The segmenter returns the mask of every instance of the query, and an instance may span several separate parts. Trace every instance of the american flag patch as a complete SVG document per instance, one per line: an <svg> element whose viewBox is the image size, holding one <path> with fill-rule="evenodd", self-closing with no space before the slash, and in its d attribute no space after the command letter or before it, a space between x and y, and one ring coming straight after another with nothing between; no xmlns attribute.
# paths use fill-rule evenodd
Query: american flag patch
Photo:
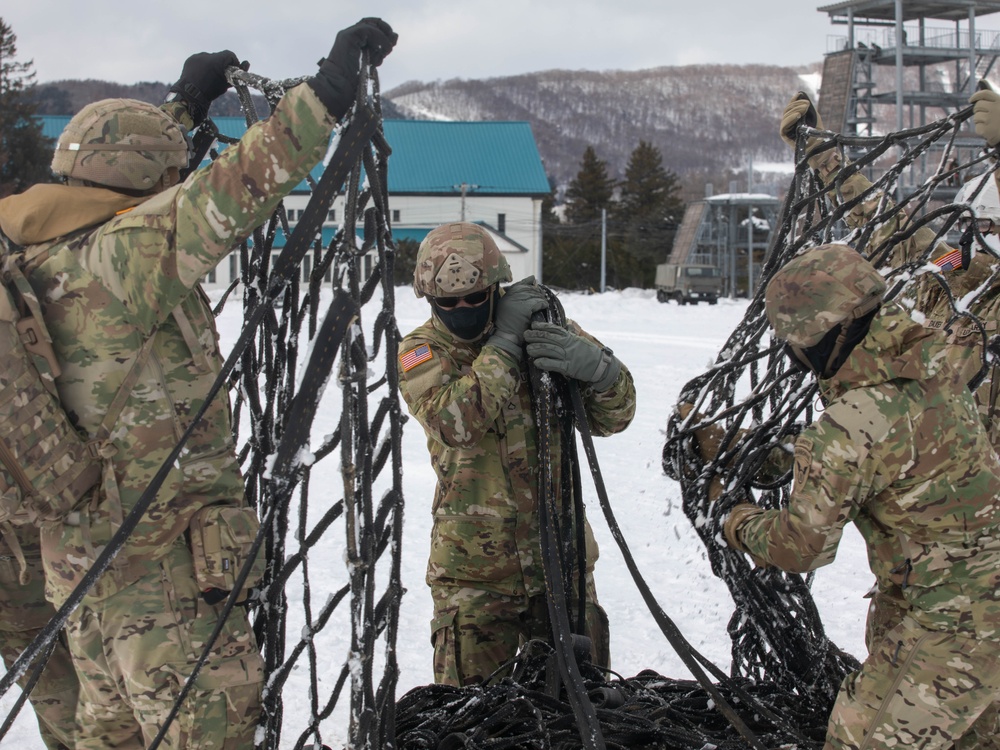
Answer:
<svg viewBox="0 0 1000 750"><path fill-rule="evenodd" d="M934 260L933 263L938 266L944 271L949 271L961 266L961 249L955 249L942 256Z"/></svg>
<svg viewBox="0 0 1000 750"><path fill-rule="evenodd" d="M400 355L399 359L403 372L406 372L420 364L432 358L432 352L427 344L422 344Z"/></svg>

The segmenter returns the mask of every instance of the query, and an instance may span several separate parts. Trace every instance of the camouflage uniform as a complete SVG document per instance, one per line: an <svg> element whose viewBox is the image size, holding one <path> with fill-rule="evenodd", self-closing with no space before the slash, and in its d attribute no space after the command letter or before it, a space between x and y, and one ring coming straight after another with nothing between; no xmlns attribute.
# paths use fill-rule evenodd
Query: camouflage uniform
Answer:
<svg viewBox="0 0 1000 750"><path fill-rule="evenodd" d="M929 329L943 332L948 358L966 383L977 375L982 363L982 333L967 319L955 318L951 300L933 277L924 274L906 289L900 301L910 310L913 318ZM906 605L898 585L876 586L869 593L870 603L866 626L866 644L869 649L904 618ZM995 450L1000 451L1000 375L997 364L992 364L973 396L983 425ZM977 253L966 270L959 266L943 272L955 301L980 288L990 276L996 261L988 253ZM975 747L1000 749L1000 703L986 711L970 733L959 742L959 750L970 750ZM893 267L899 267L923 257L936 234L925 226L894 246L887 262ZM987 339L997 334L1000 323L1000 287L994 287L976 299L969 309L984 325ZM862 229L874 220L884 196L876 190L867 200L860 202L844 216L845 223L852 230ZM839 148L832 148L809 160L824 186L836 179L844 165L844 157ZM829 197L836 204L848 203L872 187L872 183L861 172L848 176ZM871 247L879 246L895 233L905 230L910 220L903 210L876 228L868 242ZM939 242L929 256L932 261L946 256L954 250L946 242ZM894 202L886 198L882 211L892 206Z"/></svg>
<svg viewBox="0 0 1000 750"><path fill-rule="evenodd" d="M5 524L0 527L0 637L0 653L8 668L43 629L56 612L44 595L44 581L37 529L29 525L15 527ZM42 739L48 750L67 750L74 747L74 725L77 700L78 683L64 634L55 639L53 650L39 679L29 697L37 718ZM23 686L30 677L30 670L18 682Z"/></svg>
<svg viewBox="0 0 1000 750"><path fill-rule="evenodd" d="M870 566L882 590L897 586L905 604L904 616L872 646L861 670L845 678L828 727L826 748L887 746L946 747L962 736L1000 694L1000 488L1000 462L977 418L973 400L933 334L912 321L900 306L890 303L876 316L866 337L832 378L819 381L826 409L796 440L793 490L786 510L765 510L738 505L731 518L743 514L734 533L727 523L727 536L757 560L795 573L813 570L833 561L845 524L854 522L867 542ZM798 313L787 306L781 313L793 317Z"/></svg>
<svg viewBox="0 0 1000 750"><path fill-rule="evenodd" d="M45 525L40 531L48 599L60 605L94 562L188 426L222 364L212 312L198 281L254 229L324 156L335 121L310 86L302 84L287 93L267 120L256 124L209 167L196 172L183 183L147 198L133 198L101 188L40 185L0 203L0 226L38 265L29 277L43 300L45 317L64 371L57 381L62 402L80 430L92 439L142 344L153 336L152 351L102 452L104 468L103 486L63 522ZM229 402L216 398L150 506L110 566L74 614L67 628L81 686L79 748L142 747L153 738L216 622L222 605L209 605L198 595L186 533L194 516L208 506L247 507L235 451ZM244 613L231 617L169 734L167 745L195 748L250 747L258 714L263 665ZM163 107L189 129L192 123L184 104L176 102ZM65 215L80 216L76 227L65 227ZM89 225L95 228L66 238L61 235Z"/></svg>
<svg viewBox="0 0 1000 750"><path fill-rule="evenodd" d="M428 448L438 480L431 509L434 520L426 579L436 606L431 627L435 654L435 681L459 686L481 681L515 655L519 644L532 637L550 639L537 516L539 469L537 439L526 367L507 351L489 344L458 342L435 316L401 341L401 391L409 409L426 431ZM620 432L631 422L635 408L635 388L630 373L623 367L612 387L600 393L586 387L584 394L591 431L600 436ZM607 618L597 601L592 572L598 553L589 525L586 530L588 570L587 626L593 642L593 658L599 663L609 662ZM554 432L552 467L558 473L560 444ZM406 369L407 354L419 351L422 361ZM573 323L572 330L585 336Z"/></svg>

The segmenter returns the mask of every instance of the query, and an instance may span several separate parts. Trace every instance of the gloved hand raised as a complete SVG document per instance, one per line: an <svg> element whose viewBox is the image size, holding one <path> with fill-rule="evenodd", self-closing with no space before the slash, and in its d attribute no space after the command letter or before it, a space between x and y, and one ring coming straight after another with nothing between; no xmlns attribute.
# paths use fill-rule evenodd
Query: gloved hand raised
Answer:
<svg viewBox="0 0 1000 750"><path fill-rule="evenodd" d="M796 145L797 131L800 125L805 125L818 129L824 129L820 118L811 101L804 92L798 92L786 106L783 112L779 132L783 141L794 149Z"/></svg>
<svg viewBox="0 0 1000 750"><path fill-rule="evenodd" d="M377 67L391 51L399 37L384 20L377 18L364 18L358 23L339 32L327 57L321 60L318 73L308 83L333 116L340 120L354 101L360 75L362 50L369 51L369 62Z"/></svg>
<svg viewBox="0 0 1000 750"><path fill-rule="evenodd" d="M604 391L612 386L620 373L621 365L608 348L602 348L593 342L558 325L543 321L535 321L524 333L527 354L535 365L543 370L557 372L567 377L593 384L596 391Z"/></svg>
<svg viewBox="0 0 1000 750"><path fill-rule="evenodd" d="M520 358L524 334L529 325L532 314L547 307L548 301L543 290L537 285L533 276L529 276L505 289L497 304L494 320L494 331L487 343L494 345Z"/></svg>
<svg viewBox="0 0 1000 750"><path fill-rule="evenodd" d="M825 129L822 120L808 96L803 92L798 92L789 102L784 109L779 130L780 138L794 150L796 146L798 128L802 125L821 130ZM820 168L821 164L829 159L834 149L827 149L809 158L808 163L814 169ZM825 141L817 137L813 137L808 140L805 149L807 153Z"/></svg>
<svg viewBox="0 0 1000 750"><path fill-rule="evenodd" d="M246 71L249 67L249 63L245 61L241 63L233 51L226 50L214 53L197 53L189 57L184 63L180 77L168 91L184 101L196 127L201 124L207 116L211 103L227 91L231 85L226 77L226 70L230 67L239 67Z"/></svg>
<svg viewBox="0 0 1000 750"><path fill-rule="evenodd" d="M969 101L974 105L973 112L973 121L976 133L985 139L989 146L996 146L1000 141L1000 95L991 88L981 88L972 95Z"/></svg>

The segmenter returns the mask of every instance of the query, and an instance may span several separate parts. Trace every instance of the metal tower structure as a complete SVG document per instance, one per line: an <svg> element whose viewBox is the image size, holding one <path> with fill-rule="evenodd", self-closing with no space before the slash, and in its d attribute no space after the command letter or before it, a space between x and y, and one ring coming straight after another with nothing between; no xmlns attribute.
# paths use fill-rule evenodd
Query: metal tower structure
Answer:
<svg viewBox="0 0 1000 750"><path fill-rule="evenodd" d="M989 76L1000 54L1000 32L977 28L977 18L1000 12L1000 3L977 0L846 0L817 8L830 16L831 23L848 27L846 36L830 36L824 61L821 91L817 107L827 129L857 135L876 135L879 129L901 130L918 127L964 108L979 79ZM911 185L921 184L937 166L931 153L907 175ZM981 150L982 142L970 131L956 142L958 149ZM956 185L942 188L941 199L953 197Z"/></svg>

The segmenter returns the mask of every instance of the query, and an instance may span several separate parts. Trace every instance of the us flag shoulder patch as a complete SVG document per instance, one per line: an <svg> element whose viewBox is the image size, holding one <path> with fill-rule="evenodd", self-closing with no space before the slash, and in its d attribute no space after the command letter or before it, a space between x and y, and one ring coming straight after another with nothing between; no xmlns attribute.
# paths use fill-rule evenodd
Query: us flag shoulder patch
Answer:
<svg viewBox="0 0 1000 750"><path fill-rule="evenodd" d="M431 359L433 355L428 344L422 344L399 355L399 359L403 372L407 372L418 365Z"/></svg>
<svg viewBox="0 0 1000 750"><path fill-rule="evenodd" d="M955 249L934 260L933 263L941 268L942 271L949 271L961 266L961 249Z"/></svg>

